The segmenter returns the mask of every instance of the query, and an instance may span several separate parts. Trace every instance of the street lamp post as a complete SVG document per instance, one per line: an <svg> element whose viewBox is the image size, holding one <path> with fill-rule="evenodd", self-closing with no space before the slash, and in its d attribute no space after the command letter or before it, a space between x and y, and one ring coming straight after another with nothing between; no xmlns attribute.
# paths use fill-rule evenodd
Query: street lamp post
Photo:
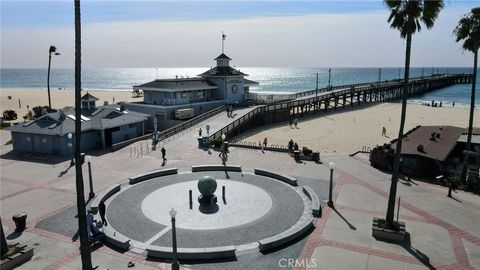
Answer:
<svg viewBox="0 0 480 270"><path fill-rule="evenodd" d="M74 166L75 162L74 163L73 146L73 137L72 133L68 133L67 138L67 146L70 150L71 155L71 159L70 166Z"/></svg>
<svg viewBox="0 0 480 270"><path fill-rule="evenodd" d="M89 195L89 199L91 199L95 197L95 194L93 190L93 183L92 176L91 163L92 159L91 156L88 155L85 157L87 162L88 167L89 179L90 190Z"/></svg>
<svg viewBox="0 0 480 270"><path fill-rule="evenodd" d="M330 89L331 85L331 68L329 68L328 73L329 71L328 85L328 89Z"/></svg>
<svg viewBox="0 0 480 270"><path fill-rule="evenodd" d="M319 73L315 73L316 75L316 97L318 97L318 77Z"/></svg>
<svg viewBox="0 0 480 270"><path fill-rule="evenodd" d="M332 208L334 207L333 201L332 198L333 180L333 171L335 166L334 162L330 162L329 164L330 170L330 178L329 195L329 199L327 203L328 206Z"/></svg>
<svg viewBox="0 0 480 270"><path fill-rule="evenodd" d="M174 270L179 270L179 263L177 259L177 251L176 234L175 221L175 217L177 213L175 209L173 208L172 208L169 213L170 213L172 225L172 236L173 252L172 265L171 269Z"/></svg>
<svg viewBox="0 0 480 270"><path fill-rule="evenodd" d="M51 63L52 53L55 55L60 55L60 53L56 52L56 47L54 46L50 46L49 51L49 61L48 65L47 80L47 86L48 96L49 110L51 110L51 105L50 88L50 71Z"/></svg>

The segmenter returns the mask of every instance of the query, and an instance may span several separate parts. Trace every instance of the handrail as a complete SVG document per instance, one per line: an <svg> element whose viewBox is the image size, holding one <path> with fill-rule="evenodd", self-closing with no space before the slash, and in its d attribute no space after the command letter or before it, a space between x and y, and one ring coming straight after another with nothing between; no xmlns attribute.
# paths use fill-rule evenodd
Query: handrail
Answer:
<svg viewBox="0 0 480 270"><path fill-rule="evenodd" d="M158 136L159 140L164 140L171 136L172 136L189 128L196 125L204 120L213 116L225 110L225 106L223 105L206 112L191 119L180 124L167 129L160 132ZM149 133L132 139L131 140L125 141L112 145L112 150L115 151L128 145L135 142L151 138L153 133Z"/></svg>

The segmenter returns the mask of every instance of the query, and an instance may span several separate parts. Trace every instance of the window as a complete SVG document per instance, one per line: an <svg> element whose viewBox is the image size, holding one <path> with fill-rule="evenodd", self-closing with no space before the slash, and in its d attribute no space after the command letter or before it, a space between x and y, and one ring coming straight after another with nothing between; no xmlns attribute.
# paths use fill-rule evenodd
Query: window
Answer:
<svg viewBox="0 0 480 270"><path fill-rule="evenodd" d="M197 91L197 98L200 99L206 98L205 97L205 90L199 90L201 91Z"/></svg>
<svg viewBox="0 0 480 270"><path fill-rule="evenodd" d="M183 92L182 93L182 98L186 98L191 99L192 97L192 91L185 91Z"/></svg>

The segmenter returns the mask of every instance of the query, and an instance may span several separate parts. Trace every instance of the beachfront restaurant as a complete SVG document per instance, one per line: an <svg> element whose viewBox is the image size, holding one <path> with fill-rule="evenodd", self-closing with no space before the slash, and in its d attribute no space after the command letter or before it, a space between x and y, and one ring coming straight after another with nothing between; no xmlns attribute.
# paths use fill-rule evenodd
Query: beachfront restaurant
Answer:
<svg viewBox="0 0 480 270"><path fill-rule="evenodd" d="M94 149L109 149L113 145L145 134L147 115L142 113L127 110L124 104L105 105L97 107L96 104L97 98L87 93L82 98L81 105L81 130L82 134L80 147L82 152ZM75 140L75 108L68 107L56 112L45 114L34 120L29 121L10 127L12 138L14 151L58 155L70 155L73 150L73 144Z"/></svg>
<svg viewBox="0 0 480 270"><path fill-rule="evenodd" d="M415 177L419 177L434 178L440 176L453 175L458 174L461 169L463 157L462 151L465 150L465 143L461 141L465 136L466 129L452 126L419 126L406 134L402 142L401 161L401 173ZM393 143L391 148L395 149L397 143Z"/></svg>
<svg viewBox="0 0 480 270"><path fill-rule="evenodd" d="M217 66L211 68L197 77L189 78L178 77L170 79L159 79L139 85L133 87L133 92L143 92L144 102L131 102L126 104L128 109L148 114L151 116L147 122L147 130L163 130L181 123L184 121L204 113L215 108L226 105L237 105L244 104L250 87L259 83L244 78L247 74L243 73L239 70L229 66L230 58L223 53L216 58ZM179 111L188 112L188 117L179 117Z"/></svg>

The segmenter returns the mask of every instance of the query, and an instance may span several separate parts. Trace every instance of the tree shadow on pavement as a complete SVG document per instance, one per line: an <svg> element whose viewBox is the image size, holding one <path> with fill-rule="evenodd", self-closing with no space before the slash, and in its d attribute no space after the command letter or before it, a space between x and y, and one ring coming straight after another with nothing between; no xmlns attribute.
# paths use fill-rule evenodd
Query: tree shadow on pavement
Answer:
<svg viewBox="0 0 480 270"><path fill-rule="evenodd" d="M332 210L341 218L345 221L351 230L357 230L357 228L350 223L343 215L339 212L338 211L335 207L332 207Z"/></svg>

